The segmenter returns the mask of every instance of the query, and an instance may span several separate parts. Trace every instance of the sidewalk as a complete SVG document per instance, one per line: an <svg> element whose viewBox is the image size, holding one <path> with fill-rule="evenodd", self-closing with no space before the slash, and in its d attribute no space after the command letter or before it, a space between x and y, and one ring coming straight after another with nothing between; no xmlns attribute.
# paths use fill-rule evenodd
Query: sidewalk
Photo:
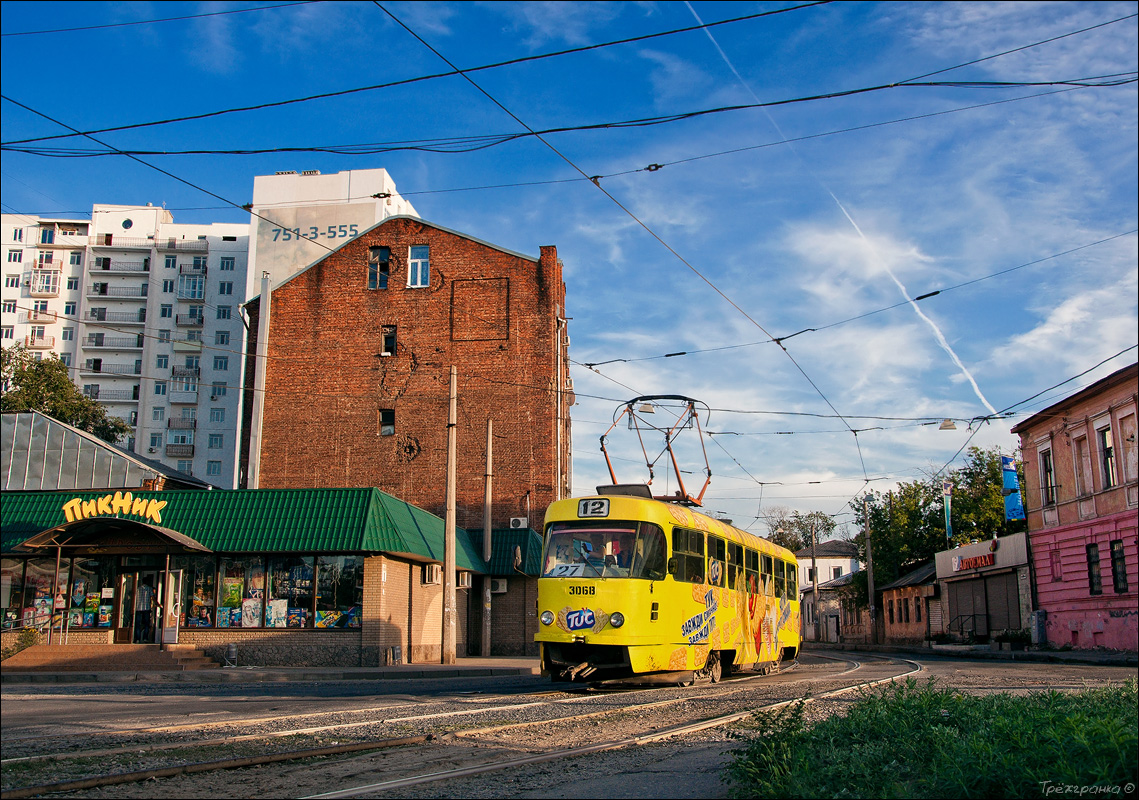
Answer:
<svg viewBox="0 0 1139 800"><path fill-rule="evenodd" d="M889 645L875 645L803 641L802 648L805 655L818 650L892 653L916 656L1011 661L1022 661L1064 663L1082 663L1091 665L1110 666L1139 667L1139 653L1122 651L1092 650L1044 650L994 651L987 645L936 645L932 647Z"/></svg>
<svg viewBox="0 0 1139 800"><path fill-rule="evenodd" d="M8 685L87 683L239 683L422 680L481 677L500 677L541 674L537 657L458 658L455 665L432 664L428 663L378 667L333 667L325 668L303 667L272 667L242 666L203 670L176 671L34 672L12 672L0 669L0 684Z"/></svg>

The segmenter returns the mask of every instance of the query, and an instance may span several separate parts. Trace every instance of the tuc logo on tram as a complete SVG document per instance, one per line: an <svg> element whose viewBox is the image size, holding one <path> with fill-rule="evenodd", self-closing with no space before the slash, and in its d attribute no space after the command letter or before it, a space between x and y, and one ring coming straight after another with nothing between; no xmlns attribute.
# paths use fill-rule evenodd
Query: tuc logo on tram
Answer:
<svg viewBox="0 0 1139 800"><path fill-rule="evenodd" d="M567 627L571 630L576 630L592 628L595 622L595 615L593 611L589 609L584 609L569 612L566 617Z"/></svg>

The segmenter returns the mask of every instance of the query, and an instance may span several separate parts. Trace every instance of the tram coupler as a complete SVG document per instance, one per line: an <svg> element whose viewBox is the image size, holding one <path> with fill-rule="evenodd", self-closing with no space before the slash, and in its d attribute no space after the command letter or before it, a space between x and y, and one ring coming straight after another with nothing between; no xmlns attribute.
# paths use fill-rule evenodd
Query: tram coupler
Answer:
<svg viewBox="0 0 1139 800"><path fill-rule="evenodd" d="M590 665L589 662L583 662L567 670L563 674L571 681L581 678L584 678L595 672L596 668Z"/></svg>

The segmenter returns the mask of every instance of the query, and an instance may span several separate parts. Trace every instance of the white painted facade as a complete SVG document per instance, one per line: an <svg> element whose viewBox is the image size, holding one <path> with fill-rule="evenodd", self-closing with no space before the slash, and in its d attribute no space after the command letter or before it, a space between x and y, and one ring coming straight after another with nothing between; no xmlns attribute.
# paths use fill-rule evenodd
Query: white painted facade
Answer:
<svg viewBox="0 0 1139 800"><path fill-rule="evenodd" d="M410 203L399 195L394 182L384 169L342 171L334 174L323 175L316 171L294 172L279 172L273 175L255 177L251 221L249 297L259 294L262 274L268 271L272 285L279 284L369 228L389 217L399 215L419 216Z"/></svg>
<svg viewBox="0 0 1139 800"><path fill-rule="evenodd" d="M90 222L3 214L1 235L6 257L0 326L3 347L22 342L38 354L56 353L70 367L73 380L86 393L136 429L121 446L223 488L235 487L245 331L239 309L247 297L249 226L245 224L175 224L168 210L152 206L94 205Z"/></svg>

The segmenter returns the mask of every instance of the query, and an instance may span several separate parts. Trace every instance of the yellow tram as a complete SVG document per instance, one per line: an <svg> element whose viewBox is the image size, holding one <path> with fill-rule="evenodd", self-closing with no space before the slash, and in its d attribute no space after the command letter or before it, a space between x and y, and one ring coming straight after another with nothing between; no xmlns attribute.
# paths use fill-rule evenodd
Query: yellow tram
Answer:
<svg viewBox="0 0 1139 800"><path fill-rule="evenodd" d="M653 499L647 485L599 487L597 496L557 501L549 507L545 516L543 566L538 582L539 642L543 672L556 681L594 681L624 679L686 683L702 676L715 681L735 668L776 669L782 659L795 657L801 644L796 559L789 550L681 505Z"/></svg>

